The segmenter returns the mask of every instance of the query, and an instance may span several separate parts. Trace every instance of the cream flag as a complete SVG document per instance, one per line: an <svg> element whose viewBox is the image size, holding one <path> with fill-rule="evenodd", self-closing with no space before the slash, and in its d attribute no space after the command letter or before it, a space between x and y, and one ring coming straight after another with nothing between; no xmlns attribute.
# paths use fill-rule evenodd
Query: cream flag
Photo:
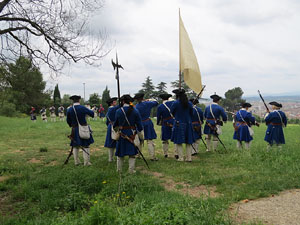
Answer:
<svg viewBox="0 0 300 225"><path fill-rule="evenodd" d="M183 23L179 12L179 37L180 59L180 72L183 73L184 81L195 93L199 94L202 88L201 74L199 68L199 67L196 56L194 52L193 47Z"/></svg>

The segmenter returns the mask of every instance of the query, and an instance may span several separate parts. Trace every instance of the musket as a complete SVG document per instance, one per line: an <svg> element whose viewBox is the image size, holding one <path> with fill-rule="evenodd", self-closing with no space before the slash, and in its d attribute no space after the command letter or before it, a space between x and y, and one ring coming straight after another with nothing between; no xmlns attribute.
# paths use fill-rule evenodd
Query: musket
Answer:
<svg viewBox="0 0 300 225"><path fill-rule="evenodd" d="M73 153L73 146L72 146L68 156L63 165L66 165L68 162Z"/></svg>
<svg viewBox="0 0 300 225"><path fill-rule="evenodd" d="M206 86L207 85L204 85L199 93L195 99L194 98L193 105L195 103L196 99L198 99L204 90Z"/></svg>
<svg viewBox="0 0 300 225"><path fill-rule="evenodd" d="M122 137L127 140L134 145L134 146L137 150L140 155L141 155L143 160L144 160L145 163L149 170L150 168L147 161L144 156L140 150L138 146L135 145L133 140L131 139L126 135L122 133L121 132L121 137Z"/></svg>
<svg viewBox="0 0 300 225"><path fill-rule="evenodd" d="M118 57L116 52L116 63L114 63L113 59L111 60L113 67L114 70L116 70L116 74L115 78L117 81L118 96L119 106L120 104L120 90L119 75L119 68L123 69L124 71L124 69L118 62Z"/></svg>
<svg viewBox="0 0 300 225"><path fill-rule="evenodd" d="M67 164L69 160L73 153L73 146L72 146L68 156L63 165ZM91 155L81 146L79 146L82 150L83 151L89 156ZM72 140L75 144L77 144L73 137L70 135L67 137Z"/></svg>
<svg viewBox="0 0 300 225"><path fill-rule="evenodd" d="M213 127L210 123L206 122L207 124L214 133L214 134L217 138L218 140L226 151L227 151L227 150L224 144L219 137L219 135L217 133L216 127Z"/></svg>
<svg viewBox="0 0 300 225"><path fill-rule="evenodd" d="M264 106L265 106L268 113L270 113L269 109L266 104L264 99L261 94L259 90L258 89L258 93L260 97L263 102Z"/></svg>
<svg viewBox="0 0 300 225"><path fill-rule="evenodd" d="M227 150L224 144L219 137L219 136L216 132L215 130L215 136L216 136L218 140L221 144L225 150L226 152Z"/></svg>

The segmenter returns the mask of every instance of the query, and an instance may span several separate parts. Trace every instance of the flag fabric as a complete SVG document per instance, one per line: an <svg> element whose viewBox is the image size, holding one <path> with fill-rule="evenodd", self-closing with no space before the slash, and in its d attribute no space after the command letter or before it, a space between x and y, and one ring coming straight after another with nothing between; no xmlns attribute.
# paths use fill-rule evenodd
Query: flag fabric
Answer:
<svg viewBox="0 0 300 225"><path fill-rule="evenodd" d="M184 81L194 92L198 94L201 91L202 87L201 75L199 67L195 53L187 32L184 26L184 25L179 12L179 35L180 67L180 73L183 73L183 77Z"/></svg>

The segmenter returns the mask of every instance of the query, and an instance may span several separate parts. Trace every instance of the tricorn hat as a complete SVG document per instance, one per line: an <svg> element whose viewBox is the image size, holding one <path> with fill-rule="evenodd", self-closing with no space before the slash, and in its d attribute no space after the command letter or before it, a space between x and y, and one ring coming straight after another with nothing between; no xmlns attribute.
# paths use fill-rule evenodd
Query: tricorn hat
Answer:
<svg viewBox="0 0 300 225"><path fill-rule="evenodd" d="M273 105L279 108L282 108L282 104L279 103L275 101L273 101L268 104Z"/></svg>
<svg viewBox="0 0 300 225"><path fill-rule="evenodd" d="M143 98L145 94L143 93L137 93L136 95L135 93L134 99L143 99Z"/></svg>
<svg viewBox="0 0 300 225"><path fill-rule="evenodd" d="M219 95L215 94L214 94L209 97L215 101L217 101L221 99L221 97Z"/></svg>
<svg viewBox="0 0 300 225"><path fill-rule="evenodd" d="M117 100L119 98L116 97L115 97L108 99L106 102L109 106L112 102Z"/></svg>
<svg viewBox="0 0 300 225"><path fill-rule="evenodd" d="M194 104L198 104L199 103L198 99L197 99L192 98L188 100Z"/></svg>
<svg viewBox="0 0 300 225"><path fill-rule="evenodd" d="M174 94L179 95L185 93L185 90L183 89L176 89L171 92L176 93Z"/></svg>
<svg viewBox="0 0 300 225"><path fill-rule="evenodd" d="M173 95L166 93L165 94L161 94L158 96L164 100L167 100Z"/></svg>
<svg viewBox="0 0 300 225"><path fill-rule="evenodd" d="M246 102L247 103L243 103L242 106L244 108L248 107L249 109L252 105L251 104Z"/></svg>
<svg viewBox="0 0 300 225"><path fill-rule="evenodd" d="M122 102L122 100L127 101L133 102L131 101L135 100L128 94L124 94L120 99Z"/></svg>
<svg viewBox="0 0 300 225"><path fill-rule="evenodd" d="M74 100L72 101L77 101L77 100L81 99L81 96L75 95L72 96L68 99Z"/></svg>

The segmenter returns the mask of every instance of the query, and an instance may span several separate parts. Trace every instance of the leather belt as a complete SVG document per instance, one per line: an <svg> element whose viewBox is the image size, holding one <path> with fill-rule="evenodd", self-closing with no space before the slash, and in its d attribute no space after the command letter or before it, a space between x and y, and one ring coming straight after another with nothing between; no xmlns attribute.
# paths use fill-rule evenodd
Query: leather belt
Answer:
<svg viewBox="0 0 300 225"><path fill-rule="evenodd" d="M120 126L119 129L122 130L130 129L134 129L137 127L133 126Z"/></svg>

